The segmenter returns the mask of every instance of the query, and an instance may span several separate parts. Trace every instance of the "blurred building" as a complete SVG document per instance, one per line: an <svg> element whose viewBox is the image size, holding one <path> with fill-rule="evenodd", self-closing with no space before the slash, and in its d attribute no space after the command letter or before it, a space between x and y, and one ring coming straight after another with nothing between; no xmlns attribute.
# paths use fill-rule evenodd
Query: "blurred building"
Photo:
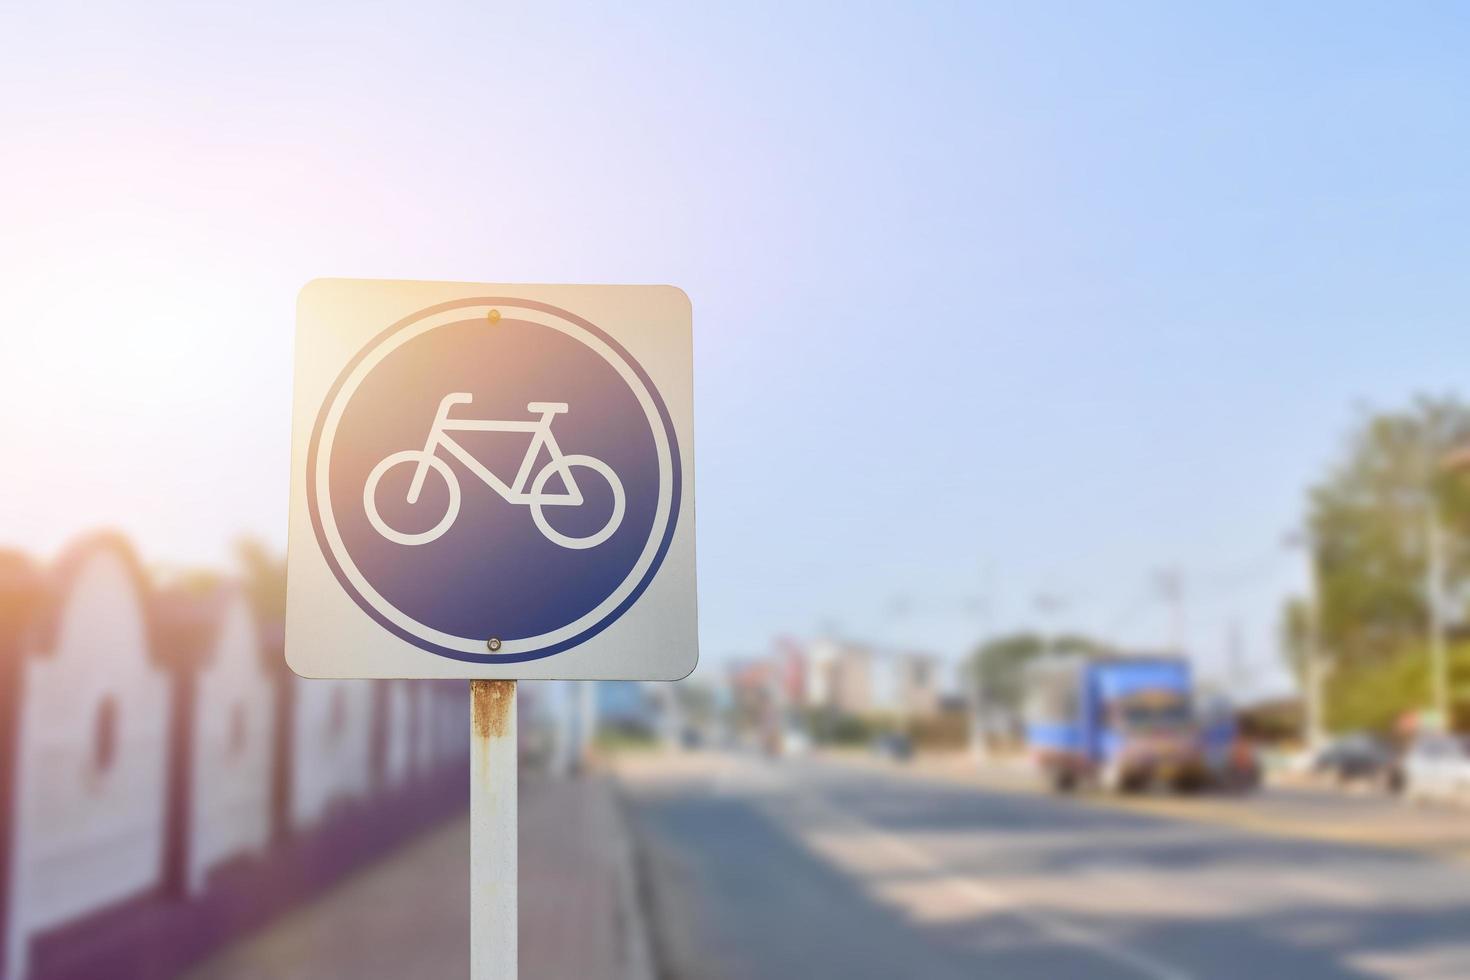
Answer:
<svg viewBox="0 0 1470 980"><path fill-rule="evenodd" d="M867 715L875 709L874 688L873 655L868 649L854 645L847 645L840 648L833 663L830 707L844 714L855 715Z"/></svg>
<svg viewBox="0 0 1470 980"><path fill-rule="evenodd" d="M939 661L931 655L912 652L862 651L862 655L854 659L853 686L859 685L859 678L865 674L868 680L868 713L900 717L927 717L938 712L941 701Z"/></svg>
<svg viewBox="0 0 1470 980"><path fill-rule="evenodd" d="M901 710L903 714L913 716L931 716L941 709L942 693L940 684L941 668L939 660L934 655L919 653L906 653L899 656Z"/></svg>
<svg viewBox="0 0 1470 980"><path fill-rule="evenodd" d="M774 727L779 720L784 707L781 701L780 672L775 661L769 657L732 661L727 674L732 712L737 726L748 729L766 729Z"/></svg>
<svg viewBox="0 0 1470 980"><path fill-rule="evenodd" d="M826 707L832 704L836 666L842 647L836 640L820 638L805 645L804 651L798 649L798 655L804 658L805 663L803 696L800 703L805 707Z"/></svg>
<svg viewBox="0 0 1470 980"><path fill-rule="evenodd" d="M942 695L940 662L933 655L857 644L823 636L803 646L790 638L779 639L771 660L746 663L747 673L758 662L767 673L761 675L760 684L773 685L788 705L808 709L824 709L855 716L882 715L917 718L938 712Z"/></svg>
<svg viewBox="0 0 1470 980"><path fill-rule="evenodd" d="M784 704L790 706L804 706L808 700L808 686L811 680L808 664L809 660L800 641L790 637L781 637L776 640L773 656L779 695Z"/></svg>

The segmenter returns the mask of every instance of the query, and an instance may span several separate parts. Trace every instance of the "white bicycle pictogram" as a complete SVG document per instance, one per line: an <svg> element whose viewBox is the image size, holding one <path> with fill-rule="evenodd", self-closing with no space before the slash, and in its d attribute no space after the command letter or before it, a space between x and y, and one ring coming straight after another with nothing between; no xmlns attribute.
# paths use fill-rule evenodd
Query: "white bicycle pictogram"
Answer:
<svg viewBox="0 0 1470 980"><path fill-rule="evenodd" d="M489 420L449 418L452 406L472 403L471 393L451 393L442 399L423 449L398 451L381 460L369 474L363 490L364 507L371 525L387 540L407 546L427 544L441 537L458 517L462 493L454 469L437 453L442 447L507 502L528 507L536 527L550 542L569 549L588 549L603 543L618 529L625 512L625 490L613 469L604 461L588 455L563 454L550 429L554 416L570 411L566 403L530 402L526 410L541 417L533 420ZM446 480L449 504L443 517L427 531L408 533L392 528L381 516L376 505L376 489L387 471L405 462L415 467L406 498L409 505L417 504L430 469ZM548 506L580 507L585 500L572 473L577 466L591 470L609 482L614 508L604 527L585 537L573 537L558 532L547 522L542 509ZM457 431L530 433L532 438L512 483L501 480L448 434ZM544 445L550 460L531 479L531 469ZM553 474L561 476L563 491L546 493L545 486Z"/></svg>

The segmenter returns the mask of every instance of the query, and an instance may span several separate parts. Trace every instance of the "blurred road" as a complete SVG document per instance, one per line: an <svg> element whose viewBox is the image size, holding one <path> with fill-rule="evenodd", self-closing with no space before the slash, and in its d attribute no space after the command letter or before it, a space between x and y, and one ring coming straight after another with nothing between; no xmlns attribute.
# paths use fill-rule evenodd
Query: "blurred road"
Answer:
<svg viewBox="0 0 1470 980"><path fill-rule="evenodd" d="M1466 817L1452 813L1422 814L1383 800L1308 791L1274 791L1252 800L1204 801L1146 800L1119 806L1050 797L1017 789L811 758L775 763L752 757L694 754L624 761L620 771L641 856L657 954L670 980L801 976L810 978L1109 977L1470 977L1470 866L1455 858L1390 847L1304 839L1325 834L1372 840L1400 825L1446 827L1445 840L1462 835Z"/></svg>
<svg viewBox="0 0 1470 980"><path fill-rule="evenodd" d="M1470 860L1470 819L1463 810L1443 805L1407 806L1402 799L1363 785L1344 789L1325 784L1299 781L1244 795L1216 794L1197 795L1147 794L1134 796L1082 795L1077 799L1084 804L1123 808L1156 815L1214 822L1272 835L1403 849ZM920 758L904 766L886 765L868 756L854 755L836 757L851 764L883 768L892 776L946 781L1034 795L1045 792L1030 767L1020 760L980 767L966 754Z"/></svg>

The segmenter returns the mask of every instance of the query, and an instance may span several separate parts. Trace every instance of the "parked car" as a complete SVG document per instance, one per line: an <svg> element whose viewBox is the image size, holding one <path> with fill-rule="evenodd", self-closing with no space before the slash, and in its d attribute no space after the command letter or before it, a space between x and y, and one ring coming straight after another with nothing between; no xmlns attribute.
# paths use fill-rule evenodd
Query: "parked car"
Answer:
<svg viewBox="0 0 1470 980"><path fill-rule="evenodd" d="M1329 778L1341 785L1365 783L1397 791L1403 782L1399 756L1387 742L1369 733L1354 733L1335 740L1320 751L1312 761L1312 773Z"/></svg>
<svg viewBox="0 0 1470 980"><path fill-rule="evenodd" d="M1451 799L1470 800L1470 742L1461 737L1440 733L1426 733L1420 735L1411 745L1403 760L1404 794L1410 800Z"/></svg>

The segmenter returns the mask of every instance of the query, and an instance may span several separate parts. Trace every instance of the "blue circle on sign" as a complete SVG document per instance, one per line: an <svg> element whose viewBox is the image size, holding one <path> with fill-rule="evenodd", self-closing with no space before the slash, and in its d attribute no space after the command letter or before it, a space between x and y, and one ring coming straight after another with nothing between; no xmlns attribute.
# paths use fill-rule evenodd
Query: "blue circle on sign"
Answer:
<svg viewBox="0 0 1470 980"><path fill-rule="evenodd" d="M419 311L378 334L345 368L322 403L308 451L308 506L319 545L340 584L364 611L390 632L427 651L464 662L509 663L544 658L585 641L618 619L647 588L669 548L679 511L682 477L676 436L666 405L646 372L618 342L587 320L555 307L521 298L461 299Z"/></svg>

